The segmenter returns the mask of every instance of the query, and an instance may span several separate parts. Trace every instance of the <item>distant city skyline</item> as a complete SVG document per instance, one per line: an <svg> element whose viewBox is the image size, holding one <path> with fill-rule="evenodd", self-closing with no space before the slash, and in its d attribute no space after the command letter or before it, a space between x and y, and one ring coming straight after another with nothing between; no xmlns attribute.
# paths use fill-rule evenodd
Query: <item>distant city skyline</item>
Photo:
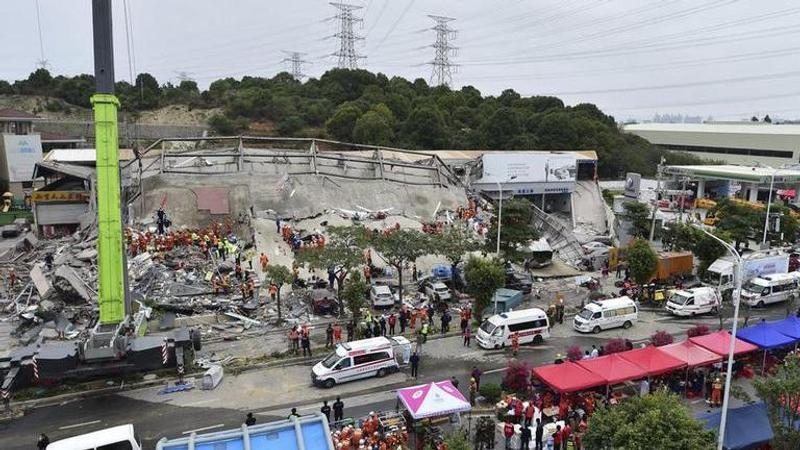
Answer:
<svg viewBox="0 0 800 450"><path fill-rule="evenodd" d="M447 25L458 32L449 43L459 49L450 60L459 66L452 76L453 89L473 85L485 95L496 95L508 87L524 95L556 95L569 104L592 102L619 121L652 119L656 114L735 120L768 115L789 120L800 118L799 91L794 87L800 77L800 60L794 38L800 33L800 4L787 0L766 2L669 0L661 1L617 0L367 0L345 2L362 7L353 12L364 20L355 32L365 40L356 43L356 53L365 55L358 67L392 76L431 79L436 33L428 14L455 18ZM114 0L116 78L128 81L133 70L151 73L162 83L191 78L204 88L214 79L247 75L268 77L289 69L283 49L304 53L303 72L315 78L336 65L337 33L336 9L325 0L298 0L294 2L235 1L225 5L211 0ZM91 2L84 0L6 0L0 2L0 15L7 19L0 29L0 49L0 79L11 81L25 78L38 67L45 66L54 74L92 73ZM37 24L37 2L41 21L41 41ZM126 27L124 5L128 7L130 27Z"/></svg>

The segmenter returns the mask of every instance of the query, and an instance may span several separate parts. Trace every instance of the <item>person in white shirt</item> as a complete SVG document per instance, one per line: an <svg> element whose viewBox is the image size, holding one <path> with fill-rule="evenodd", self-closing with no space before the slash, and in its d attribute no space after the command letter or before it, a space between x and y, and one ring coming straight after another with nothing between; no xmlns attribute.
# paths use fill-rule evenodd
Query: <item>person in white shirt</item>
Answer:
<svg viewBox="0 0 800 450"><path fill-rule="evenodd" d="M590 354L591 358L595 358L598 357L599 353L599 352L595 345L592 345L592 349Z"/></svg>

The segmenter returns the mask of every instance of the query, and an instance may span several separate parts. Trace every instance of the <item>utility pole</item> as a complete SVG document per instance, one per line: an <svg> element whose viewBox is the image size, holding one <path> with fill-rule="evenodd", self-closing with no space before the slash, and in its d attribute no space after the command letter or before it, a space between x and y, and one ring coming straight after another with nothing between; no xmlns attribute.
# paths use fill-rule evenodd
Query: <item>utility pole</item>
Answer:
<svg viewBox="0 0 800 450"><path fill-rule="evenodd" d="M657 184L655 201L653 207L651 215L651 224L649 236L649 241L652 242L654 238L656 214L658 207L659 198L661 191L661 182L663 166L666 160L662 157L657 167Z"/></svg>
<svg viewBox="0 0 800 450"><path fill-rule="evenodd" d="M448 25L454 18L432 15L427 16L436 22L432 30L436 31L436 41L432 46L435 50L434 60L428 63L433 66L430 83L439 86L450 86L452 82L452 78L453 68L457 66L450 62L450 56L456 56L458 49L450 44L450 40L455 40L457 36L457 31Z"/></svg>
<svg viewBox="0 0 800 450"><path fill-rule="evenodd" d="M303 60L301 57L307 53L296 52L294 51L283 51L288 57L283 59L282 62L288 62L290 67L290 72L293 78L299 81L306 76L303 72L302 67L303 64L309 63L309 61Z"/></svg>
<svg viewBox="0 0 800 450"><path fill-rule="evenodd" d="M354 32L354 24L359 23L363 24L363 18L355 16L354 11L361 9L361 6L338 2L329 3L339 11L333 18L338 20L338 32L331 37L339 38L339 49L333 55L338 57L337 68L358 69L358 60L366 57L357 53L355 49L355 42L365 39Z"/></svg>

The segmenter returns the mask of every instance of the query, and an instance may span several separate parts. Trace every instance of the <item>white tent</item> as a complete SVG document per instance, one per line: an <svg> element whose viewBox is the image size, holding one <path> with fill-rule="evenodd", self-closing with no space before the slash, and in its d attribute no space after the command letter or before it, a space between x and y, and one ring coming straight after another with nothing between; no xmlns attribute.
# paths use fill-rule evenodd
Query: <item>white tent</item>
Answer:
<svg viewBox="0 0 800 450"><path fill-rule="evenodd" d="M398 390L398 396L414 419L418 419L439 416L443 416L451 414L470 410L471 406L458 389L457 390L449 380L406 388Z"/></svg>

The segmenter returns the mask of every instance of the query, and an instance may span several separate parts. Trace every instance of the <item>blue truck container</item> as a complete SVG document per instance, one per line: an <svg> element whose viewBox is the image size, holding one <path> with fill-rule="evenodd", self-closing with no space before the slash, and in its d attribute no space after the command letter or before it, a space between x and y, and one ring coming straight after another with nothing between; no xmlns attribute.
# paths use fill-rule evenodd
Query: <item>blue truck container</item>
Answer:
<svg viewBox="0 0 800 450"><path fill-rule="evenodd" d="M492 316L491 315L504 313L517 308L522 303L523 297L523 293L517 290L502 288L496 290L490 304L486 307L482 313L482 317ZM497 307L495 312L495 302Z"/></svg>
<svg viewBox="0 0 800 450"><path fill-rule="evenodd" d="M157 443L156 450L335 450L331 439L329 425L325 416L320 413L315 414L289 420L283 420L249 427L245 425L238 429L210 433L199 435L193 434L187 437L170 440L164 438Z"/></svg>

